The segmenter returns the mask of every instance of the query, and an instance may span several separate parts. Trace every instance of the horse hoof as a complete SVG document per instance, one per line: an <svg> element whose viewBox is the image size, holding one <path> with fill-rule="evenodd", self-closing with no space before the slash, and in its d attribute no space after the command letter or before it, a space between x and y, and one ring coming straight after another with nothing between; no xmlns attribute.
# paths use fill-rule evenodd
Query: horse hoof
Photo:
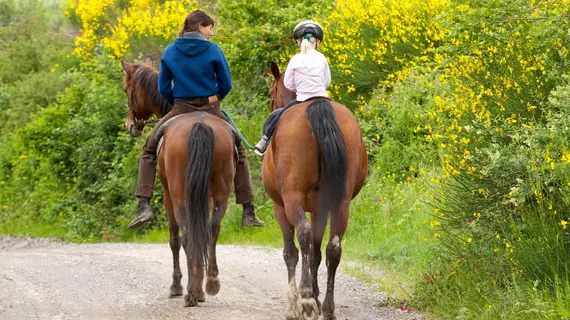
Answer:
<svg viewBox="0 0 570 320"><path fill-rule="evenodd" d="M184 307L193 307L198 305L198 303L196 297L190 294L186 294L185 296L184 294Z"/></svg>
<svg viewBox="0 0 570 320"><path fill-rule="evenodd" d="M317 304L317 308L319 312L319 316L320 315L324 312L322 312L322 307L320 302L317 297L316 299L315 297L315 300Z"/></svg>
<svg viewBox="0 0 570 320"><path fill-rule="evenodd" d="M318 320L319 316L319 309L318 309L316 300L312 298L308 298L310 299L300 299L299 304L299 314L301 315L301 319L306 320Z"/></svg>
<svg viewBox="0 0 570 320"><path fill-rule="evenodd" d="M204 292L199 292L197 296L197 301L200 302L204 302L206 301Z"/></svg>
<svg viewBox="0 0 570 320"><path fill-rule="evenodd" d="M178 297L183 295L183 287L180 285L171 285L170 290L170 292L169 297L171 298Z"/></svg>
<svg viewBox="0 0 570 320"><path fill-rule="evenodd" d="M323 318L325 320L336 320L336 316L333 314L325 314Z"/></svg>
<svg viewBox="0 0 570 320"><path fill-rule="evenodd" d="M290 312L286 315L285 319L288 320L299 320L298 316L292 312Z"/></svg>
<svg viewBox="0 0 570 320"><path fill-rule="evenodd" d="M208 277L207 280L206 287L206 291L209 295L214 296L219 292L220 288L220 282L218 278L216 277Z"/></svg>

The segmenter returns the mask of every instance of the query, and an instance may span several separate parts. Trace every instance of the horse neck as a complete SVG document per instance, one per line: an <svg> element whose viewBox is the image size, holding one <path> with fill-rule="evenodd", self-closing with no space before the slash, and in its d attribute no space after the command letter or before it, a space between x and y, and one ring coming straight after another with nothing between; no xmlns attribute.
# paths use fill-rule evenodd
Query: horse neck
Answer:
<svg viewBox="0 0 570 320"><path fill-rule="evenodd" d="M148 103L147 109L151 111L152 115L153 114L159 119L165 116L165 114L162 114L158 108L152 103Z"/></svg>
<svg viewBox="0 0 570 320"><path fill-rule="evenodd" d="M147 101L146 105L146 109L151 111L150 112L156 117L159 119L165 116L167 114L163 114L162 112L160 112L159 108L153 104L151 99L150 101L150 97L146 97Z"/></svg>
<svg viewBox="0 0 570 320"><path fill-rule="evenodd" d="M158 90L158 73L154 70L150 71L146 70L141 70L142 73L137 76L139 88L144 96L145 105L145 109L156 116L157 118L161 118L167 114L172 108L168 103L161 95Z"/></svg>
<svg viewBox="0 0 570 320"><path fill-rule="evenodd" d="M146 96L145 98L147 106L147 110L149 110L159 119L165 116L172 108L168 103L160 94L158 91L154 92L146 92Z"/></svg>

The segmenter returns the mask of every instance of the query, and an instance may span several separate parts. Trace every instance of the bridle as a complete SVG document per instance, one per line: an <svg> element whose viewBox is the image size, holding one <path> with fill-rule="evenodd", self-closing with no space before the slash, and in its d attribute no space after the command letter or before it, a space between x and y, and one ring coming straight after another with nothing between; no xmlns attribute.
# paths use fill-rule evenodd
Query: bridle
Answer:
<svg viewBox="0 0 570 320"><path fill-rule="evenodd" d="M135 93L135 87L136 87L133 82L133 89L132 87L129 101L130 100L128 104L129 112L131 113L134 127L138 130L142 130L146 124L147 121L143 119L138 119L135 111L134 104L136 100Z"/></svg>

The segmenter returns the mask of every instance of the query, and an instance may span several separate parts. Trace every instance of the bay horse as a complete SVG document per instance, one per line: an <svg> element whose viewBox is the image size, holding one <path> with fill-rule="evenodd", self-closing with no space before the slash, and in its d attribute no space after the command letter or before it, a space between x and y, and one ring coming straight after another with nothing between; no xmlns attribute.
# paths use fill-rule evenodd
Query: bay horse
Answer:
<svg viewBox="0 0 570 320"><path fill-rule="evenodd" d="M205 268L207 272L206 292L210 295L218 294L220 287L216 257L216 245L220 231L220 225L227 208L236 168L237 158L233 131L225 121L208 113L198 111L172 118L164 130L162 146L158 154L158 171L164 194L164 203L170 231L170 246L173 256L173 282L170 288L170 297L180 296L184 293L181 281L182 275L179 262L180 240L179 232L182 228L182 245L186 254L188 270L188 278L187 293L184 297L184 306L195 306L206 299L202 287ZM127 95L129 112L124 126L131 136L140 136L147 120L154 114L160 118L171 108L158 91L158 73L149 62L143 63L130 63L122 61L124 71L124 90Z"/></svg>
<svg viewBox="0 0 570 320"><path fill-rule="evenodd" d="M284 113L274 131L272 140L264 156L262 174L265 189L274 203L274 214L280 226L284 242L283 255L288 272L289 289L286 319L318 319L321 309L317 276L321 260L321 244L329 216L330 216L330 239L326 247L327 283L326 295L322 307L325 320L335 319L334 286L336 271L341 259L343 236L347 228L351 201L361 190L368 172L368 164L367 153L358 123L350 110L343 105L324 98L317 98L292 107ZM269 67L274 80L270 88L271 104L271 111L276 110L295 98L295 94L284 86L283 75L273 61ZM294 243L295 231L301 249L302 267L299 289L297 289L295 272L300 253ZM306 212L310 212L311 221L307 219Z"/></svg>

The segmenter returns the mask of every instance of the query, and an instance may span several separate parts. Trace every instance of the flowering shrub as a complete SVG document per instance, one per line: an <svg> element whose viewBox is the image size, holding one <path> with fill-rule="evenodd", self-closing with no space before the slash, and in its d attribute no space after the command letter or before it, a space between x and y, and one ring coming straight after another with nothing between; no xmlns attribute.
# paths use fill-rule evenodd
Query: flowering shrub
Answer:
<svg viewBox="0 0 570 320"><path fill-rule="evenodd" d="M513 312L504 309L510 299L498 296L495 292L508 292L514 283L541 282L533 289L546 289L556 285L556 279L565 278L570 270L568 263L559 264L558 257L568 255L570 251L566 227L568 207L568 155L567 103L561 97L567 94L567 81L563 75L570 73L570 66L566 61L568 54L568 35L565 30L568 23L568 5L558 1L515 1L506 3L501 1L456 2L442 17L446 34L441 47L427 54L433 58L435 79L427 86L440 89L432 95L433 103L413 116L421 121L413 131L424 137L426 142L437 146L444 176L442 185L431 200L442 214L434 217L440 224L434 227L441 248L440 263L433 268L443 268L448 276L425 288L424 303L434 302L442 309L459 288L471 288L466 299L470 310L481 308L488 310L488 314ZM431 275L439 270L428 270Z"/></svg>
<svg viewBox="0 0 570 320"><path fill-rule="evenodd" d="M163 47L174 39L180 29L185 18L189 12L197 7L196 0L165 1L161 5L158 0L130 0L125 5L123 0L102 0L92 1L68 0L65 13L69 16L73 12L80 22L82 34L76 41L75 54L88 59L93 56L96 48L100 46L115 58L123 58L131 45L141 42L146 42L153 46ZM127 8L119 8L122 3Z"/></svg>
<svg viewBox="0 0 570 320"><path fill-rule="evenodd" d="M449 5L448 0L409 1L390 0L386 1L362 0L338 0L332 12L320 18L325 32L325 39L321 51L329 58L333 75L333 79L330 91L335 99L345 102L355 102L360 95L367 95L383 81L393 79L396 72L416 64L416 57L428 50L436 47L443 35L436 19ZM357 107L351 104L352 109Z"/></svg>

